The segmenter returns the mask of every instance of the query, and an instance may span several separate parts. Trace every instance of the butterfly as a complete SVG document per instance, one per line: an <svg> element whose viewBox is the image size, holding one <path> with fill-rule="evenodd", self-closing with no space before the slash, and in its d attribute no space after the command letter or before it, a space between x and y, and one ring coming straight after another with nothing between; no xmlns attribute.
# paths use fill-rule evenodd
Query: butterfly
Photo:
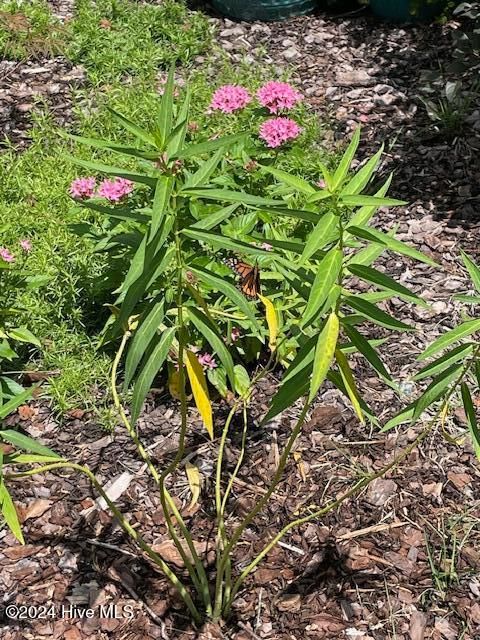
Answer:
<svg viewBox="0 0 480 640"><path fill-rule="evenodd" d="M254 299L258 296L261 290L260 279L260 272L257 262L253 266L234 258L230 258L224 261L226 265L232 269L240 278L239 287L242 293L248 298Z"/></svg>

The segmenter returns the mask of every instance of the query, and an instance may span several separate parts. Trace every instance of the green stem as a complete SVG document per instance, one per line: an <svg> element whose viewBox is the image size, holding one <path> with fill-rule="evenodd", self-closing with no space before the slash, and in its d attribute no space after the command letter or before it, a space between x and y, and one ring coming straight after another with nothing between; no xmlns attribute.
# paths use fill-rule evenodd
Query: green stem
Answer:
<svg viewBox="0 0 480 640"><path fill-rule="evenodd" d="M132 538L140 549L146 553L161 570L180 594L197 624L201 624L202 618L192 599L186 588L176 575L158 554L147 544L136 530L131 525L115 505L104 490L95 476L88 468L78 464L69 462L59 462L50 464L23 472L12 474L4 474L7 479L17 479L41 473L63 468L68 468L79 471L88 477L97 491L104 500L126 534Z"/></svg>

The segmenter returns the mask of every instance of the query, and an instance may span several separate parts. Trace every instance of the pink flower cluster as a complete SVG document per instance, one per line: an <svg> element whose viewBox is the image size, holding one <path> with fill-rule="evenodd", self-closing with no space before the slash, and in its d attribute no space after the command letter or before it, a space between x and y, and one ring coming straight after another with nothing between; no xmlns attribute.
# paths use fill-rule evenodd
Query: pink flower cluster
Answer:
<svg viewBox="0 0 480 640"><path fill-rule="evenodd" d="M233 112L244 108L251 102L252 98L248 90L241 86L237 85L224 85L216 90L213 95L212 100L210 105L210 109L215 110L219 110L225 113L233 113Z"/></svg>
<svg viewBox="0 0 480 640"><path fill-rule="evenodd" d="M201 364L204 369L212 369L217 368L217 364L214 358L211 354L205 353L198 355L198 362Z"/></svg>
<svg viewBox="0 0 480 640"><path fill-rule="evenodd" d="M260 104L272 114L277 114L294 107L303 99L302 95L286 82L269 81L258 90L256 95ZM273 148L278 147L287 142L295 139L301 134L301 129L295 121L286 117L278 117L266 121L262 124L259 134L269 147ZM252 101L252 97L246 88L238 85L224 85L214 92L210 106L210 110L216 110L226 113L232 113L244 108Z"/></svg>
<svg viewBox="0 0 480 640"><path fill-rule="evenodd" d="M96 181L95 177L84 177L73 180L70 186L70 193L74 198L81 199L86 199L94 197L96 195L112 202L118 202L133 191L133 182L123 178L117 178L113 180L103 180L96 190Z"/></svg>
<svg viewBox="0 0 480 640"><path fill-rule="evenodd" d="M274 148L278 147L287 142L296 139L302 131L298 124L292 119L284 117L280 117L267 120L261 125L259 133L260 138L264 140L269 148Z"/></svg>
<svg viewBox="0 0 480 640"><path fill-rule="evenodd" d="M11 263L15 262L15 255L10 252L10 250L5 247L0 247L0 260L1 260L7 263ZM19 243L22 250L27 253L31 251L32 247L30 240L26 239L22 239Z"/></svg>
<svg viewBox="0 0 480 640"><path fill-rule="evenodd" d="M292 108L302 100L302 95L287 83L273 81L269 81L257 91L257 97L261 105L267 108L270 113L276 114L283 110L287 110Z"/></svg>

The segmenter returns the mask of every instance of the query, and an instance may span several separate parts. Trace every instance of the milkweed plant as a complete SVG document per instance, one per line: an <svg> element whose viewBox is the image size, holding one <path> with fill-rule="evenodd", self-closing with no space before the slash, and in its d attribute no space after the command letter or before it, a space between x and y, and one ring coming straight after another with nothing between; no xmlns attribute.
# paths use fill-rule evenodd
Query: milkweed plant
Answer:
<svg viewBox="0 0 480 640"><path fill-rule="evenodd" d="M479 343L460 341L480 329L480 319L469 319L425 350L422 360L461 342L421 370L416 379L433 376L433 381L419 399L383 428L418 420L425 410L440 399L442 405L416 438L381 470L358 478L345 493L317 508L299 512L239 571L232 561L234 550L278 486L312 404L327 379L347 397L359 421L379 424L372 409L362 397L350 364L353 353L361 355L388 386L397 386L376 348L380 341L367 338L363 325L372 323L386 330L403 332L415 330L380 307L393 296L417 305L427 305L420 297L372 265L385 250L436 266L430 258L370 224L378 208L404 204L386 196L392 176L372 192L371 183L381 159L382 148L353 175L349 172L361 137L358 129L336 168L323 167L316 184L275 167L279 149L256 166L266 187L263 195L236 188L236 168L252 145L250 132L189 143L189 89L177 108L174 102L174 76L171 70L152 129L144 129L116 112L111 113L135 140L135 144L74 137L76 141L126 158L126 167L76 159L81 167L106 178L81 177L71 185L71 196L92 216L79 231L91 236L99 250L108 252L112 260L112 313L104 332L104 341L120 344L112 367L111 388L116 409L159 494L168 533L188 572L188 579L156 553L120 511L91 470L62 457L15 430L3 431L0 437L15 449L3 455L3 515L19 541L24 540L5 482L56 469L72 469L86 475L107 504L125 533L158 567L177 590L196 624L228 618L237 592L268 552L293 528L326 515L405 459L445 414L454 394L459 390L478 454L479 440L470 389L479 382ZM266 423L299 400L303 409L284 444L277 467L263 495L233 528L228 521L233 484L240 473L248 442L248 405L257 382L276 368L284 373L262 421ZM217 443L214 495L216 563L206 568L186 522L166 483L183 462L189 429L188 407L191 396L210 438ZM174 459L160 471L142 442L136 425L147 393L157 375L167 376L170 393L179 400L181 419L179 443ZM235 276L224 260L235 256L254 269L258 287L249 299L236 287ZM231 473L225 468L225 450L232 423L238 413L243 423L241 451ZM297 93L288 93L285 103L278 98L279 86L260 95L279 118L298 101ZM220 432L214 431L212 391L229 399L230 411ZM212 105L248 104L249 98L242 92L229 90L214 97ZM465 256L465 264L480 295L480 270ZM122 365L124 391L132 389L129 411L125 408L118 385ZM354 291L359 278L375 289L360 295ZM252 351L261 366L247 367ZM190 465L190 477L198 480L198 469ZM232 178L226 188L221 181L227 172ZM479 295L466 299L469 304L479 303Z"/></svg>

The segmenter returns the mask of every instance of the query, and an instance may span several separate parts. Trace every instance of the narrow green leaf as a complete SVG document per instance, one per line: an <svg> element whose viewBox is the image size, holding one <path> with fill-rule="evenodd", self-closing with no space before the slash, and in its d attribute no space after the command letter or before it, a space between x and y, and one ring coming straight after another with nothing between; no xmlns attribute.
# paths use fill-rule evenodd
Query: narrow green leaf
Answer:
<svg viewBox="0 0 480 640"><path fill-rule="evenodd" d="M343 156L338 167L333 176L331 191L335 191L341 186L348 174L352 162L359 145L361 132L360 127L357 127L352 137L352 139Z"/></svg>
<svg viewBox="0 0 480 640"><path fill-rule="evenodd" d="M360 313L366 318L376 324L384 327L399 330L414 330L414 328L396 319L369 302L358 296L346 296L343 301L349 306Z"/></svg>
<svg viewBox="0 0 480 640"><path fill-rule="evenodd" d="M136 372L137 368L157 331L165 315L165 303L163 299L150 306L143 320L141 320L139 327L136 331L126 357L124 387L127 389Z"/></svg>
<svg viewBox="0 0 480 640"><path fill-rule="evenodd" d="M238 290L236 287L223 278L213 274L204 268L190 266L189 270L201 280L201 281L222 293L236 305L240 311L246 315L256 329L257 333L259 333L259 328L257 318L256 318L251 306L242 294Z"/></svg>
<svg viewBox="0 0 480 640"><path fill-rule="evenodd" d="M340 195L340 203L347 206L364 206L387 207L391 207L400 206L408 204L407 202L390 198L380 198L375 196L361 195Z"/></svg>
<svg viewBox="0 0 480 640"><path fill-rule="evenodd" d="M317 251L322 249L331 242L337 239L339 235L338 222L338 218L333 212L329 212L321 218L314 229L309 235L301 260L301 264L307 260Z"/></svg>
<svg viewBox="0 0 480 640"><path fill-rule="evenodd" d="M421 361L426 359L448 347L452 344L475 333L480 330L480 319L473 319L465 322L444 334L437 339L430 345L425 350L417 359Z"/></svg>
<svg viewBox="0 0 480 640"><path fill-rule="evenodd" d="M342 377L338 372L331 369L327 376L327 380L333 383L336 388L344 394L346 398L350 399L348 391L344 384ZM363 415L368 417L370 423L376 426L380 426L374 413L363 399L359 395L358 400Z"/></svg>
<svg viewBox="0 0 480 640"><path fill-rule="evenodd" d="M130 120L110 107L107 107L108 110L115 119L128 131L134 135L137 139L141 140L146 143L156 147L156 142L154 137L151 133L144 129L138 126Z"/></svg>
<svg viewBox="0 0 480 640"><path fill-rule="evenodd" d="M25 544L20 524L14 504L10 495L4 483L3 478L0 478L0 509L7 525L13 534L21 544Z"/></svg>
<svg viewBox="0 0 480 640"><path fill-rule="evenodd" d="M350 225L362 227L367 224L376 212L378 208L377 206L365 206L356 210L350 220ZM391 173L385 183L381 187L374 195L377 197L383 197L388 191L390 187L393 177L393 173Z"/></svg>
<svg viewBox="0 0 480 640"><path fill-rule="evenodd" d="M465 412L467 418L467 422L472 439L474 450L479 461L480 459L480 432L476 416L476 412L469 389L466 383L462 381L461 388L461 392L462 400Z"/></svg>
<svg viewBox="0 0 480 640"><path fill-rule="evenodd" d="M368 340L352 326L348 325L342 325L344 330L351 342L356 348L360 354L362 354L376 372L389 384L393 383L393 381L390 374L382 362L376 351Z"/></svg>
<svg viewBox="0 0 480 640"><path fill-rule="evenodd" d="M454 299L460 301L464 302L468 304L480 304L480 296L458 294L453 296Z"/></svg>
<svg viewBox="0 0 480 640"><path fill-rule="evenodd" d="M261 423L263 425L289 407L299 398L303 396L308 392L311 370L311 366L304 369L288 380L283 382L272 400L268 411Z"/></svg>
<svg viewBox="0 0 480 640"><path fill-rule="evenodd" d="M206 185L214 172L223 156L224 152L220 147L212 157L200 165L199 169L194 174L189 177L181 191L191 188L195 188L199 185Z"/></svg>
<svg viewBox="0 0 480 640"><path fill-rule="evenodd" d="M360 396L356 384L353 373L348 362L347 358L341 350L337 348L335 352L336 360L347 394L357 416L363 425L365 421L360 402Z"/></svg>
<svg viewBox="0 0 480 640"><path fill-rule="evenodd" d="M226 220L237 210L240 205L239 203L234 203L218 210L202 219L189 226L188 228L193 229L202 229L207 231L212 229L222 222Z"/></svg>
<svg viewBox="0 0 480 640"><path fill-rule="evenodd" d="M473 350L473 343L465 343L467 344L462 344L449 351L423 368L414 376L413 380L418 381L428 377L430 377L444 370L452 364L459 361L463 361L465 357L471 354Z"/></svg>
<svg viewBox="0 0 480 640"><path fill-rule="evenodd" d="M45 446L40 444L33 439L15 430L2 430L0 433L0 439L11 444L20 449L30 452L51 457L54 457L59 460L63 458Z"/></svg>
<svg viewBox="0 0 480 640"><path fill-rule="evenodd" d="M297 375L301 371L309 369L313 363L315 352L315 347L318 340L317 334L308 338L303 345L301 345L294 359L290 364L282 379L282 383L286 382Z"/></svg>
<svg viewBox="0 0 480 640"><path fill-rule="evenodd" d="M33 388L30 388L15 396L7 402L1 405L0 406L0 419L3 419L13 412L28 399L30 398L33 392Z"/></svg>
<svg viewBox="0 0 480 640"><path fill-rule="evenodd" d="M305 180L299 177L279 169L269 166L262 166L262 171L269 173L282 183L294 188L297 192L309 195L316 194L317 190Z"/></svg>
<svg viewBox="0 0 480 640"><path fill-rule="evenodd" d="M138 419L143 404L155 377L161 369L166 359L174 338L175 332L175 328L170 328L163 332L144 366L142 367L137 379L133 392L131 410L131 421L134 425Z"/></svg>
<svg viewBox="0 0 480 640"><path fill-rule="evenodd" d="M271 215L276 215L298 219L315 224L319 223L319 214L307 210L289 209L285 207L278 207L272 208L262 207L262 210Z"/></svg>
<svg viewBox="0 0 480 640"><path fill-rule="evenodd" d="M421 298L399 283L389 276L369 266L354 264L349 264L347 268L354 275L381 288L391 290L399 296L408 300L412 300L416 303L425 306L426 304Z"/></svg>
<svg viewBox="0 0 480 640"><path fill-rule="evenodd" d="M216 150L220 148L226 148L246 139L246 134L236 134L193 145L189 145L180 151L172 155L170 159L182 159L199 156Z"/></svg>
<svg viewBox="0 0 480 640"><path fill-rule="evenodd" d="M326 378L334 357L335 351L337 344L339 332L339 319L335 312L332 312L329 317L323 329L319 335L316 347L309 393L309 403L313 400Z"/></svg>
<svg viewBox="0 0 480 640"><path fill-rule="evenodd" d="M226 346L223 337L220 333L217 328L203 312L194 307L188 307L188 316L197 329L206 339L211 346L223 365L231 383L232 390L235 389L234 362L229 350Z"/></svg>
<svg viewBox="0 0 480 640"><path fill-rule="evenodd" d="M225 189L184 189L181 195L200 198L210 200L230 202L236 202L247 205L258 207L281 205L279 201L267 199L242 192L232 191Z"/></svg>
<svg viewBox="0 0 480 640"><path fill-rule="evenodd" d="M126 156L140 158L145 160L154 161L158 159L159 155L159 151L148 151L134 147L125 145L121 145L113 141L102 140L100 139L83 137L70 134L65 134L71 139L81 144L95 148L106 149Z"/></svg>
<svg viewBox="0 0 480 640"><path fill-rule="evenodd" d="M156 185L156 179L143 174L133 174L122 168L101 163L88 161L73 157L67 154L61 154L61 157L73 163L93 171L128 179L136 183L145 184L154 189Z"/></svg>
<svg viewBox="0 0 480 640"><path fill-rule="evenodd" d="M13 339L18 341L27 343L32 344L38 347L41 347L41 344L38 338L29 330L25 327L18 327L20 328L8 329L8 333L9 337Z"/></svg>
<svg viewBox="0 0 480 640"><path fill-rule="evenodd" d="M409 246L387 234L381 232L371 227L359 227L351 225L347 227L347 231L356 237L366 239L371 241L372 236L376 237L378 242L386 246L392 251L404 255L433 266L439 266L436 262L419 251Z"/></svg>
<svg viewBox="0 0 480 640"><path fill-rule="evenodd" d="M181 231L181 233L196 240L218 247L240 253L259 256L268 256L272 257L272 251L268 252L252 245L237 240L233 240L229 237L207 231L199 230L189 227Z"/></svg>
<svg viewBox="0 0 480 640"><path fill-rule="evenodd" d="M177 117L177 123L167 141L167 153L169 157L179 152L184 145L188 126L191 98L192 92L190 87L188 86Z"/></svg>
<svg viewBox="0 0 480 640"><path fill-rule="evenodd" d="M415 402L415 409L413 414L412 421L416 422L423 412L446 393L451 383L455 381L461 374L463 369L463 363L455 363L437 376L436 376L424 392Z"/></svg>
<svg viewBox="0 0 480 640"><path fill-rule="evenodd" d="M132 220L146 224L150 221L149 216L133 211L126 207L119 207L117 206L109 207L99 204L98 202L85 200L85 201L76 202L81 206L106 215L111 218L125 220Z"/></svg>
<svg viewBox="0 0 480 640"><path fill-rule="evenodd" d="M327 199L332 197L332 193L330 191L324 190L317 190L314 194L309 197L308 196L307 202L310 204Z"/></svg>
<svg viewBox="0 0 480 640"><path fill-rule="evenodd" d="M480 293L480 269L469 257L465 252L461 251L462 258L466 268L469 274L473 284L476 290Z"/></svg>
<svg viewBox="0 0 480 640"><path fill-rule="evenodd" d="M338 247L333 247L318 265L316 275L302 320L302 326L309 322L318 312L326 301L333 286L337 280L342 267L343 253Z"/></svg>
<svg viewBox="0 0 480 640"><path fill-rule="evenodd" d="M386 432L402 424L409 423L411 422L415 409L415 403L411 403L395 416L391 419L382 427L381 432Z"/></svg>
<svg viewBox="0 0 480 640"><path fill-rule="evenodd" d="M154 237L167 214L170 197L172 193L174 181L172 177L164 176L160 176L157 180L152 208L152 216L150 232L150 237Z"/></svg>
<svg viewBox="0 0 480 640"><path fill-rule="evenodd" d="M373 156L368 161L355 175L347 184L343 189L340 196L351 195L357 195L366 187L376 170L380 161L384 148L383 143L380 150Z"/></svg>

